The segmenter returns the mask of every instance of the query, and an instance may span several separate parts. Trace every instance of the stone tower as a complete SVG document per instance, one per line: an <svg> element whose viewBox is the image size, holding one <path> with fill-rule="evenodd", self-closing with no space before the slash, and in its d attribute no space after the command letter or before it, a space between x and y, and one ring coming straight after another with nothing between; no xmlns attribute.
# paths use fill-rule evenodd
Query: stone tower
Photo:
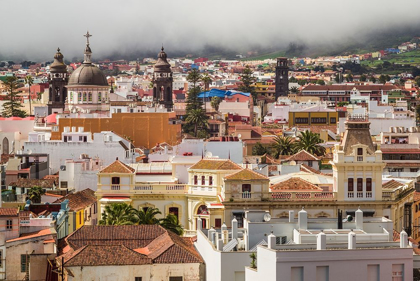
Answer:
<svg viewBox="0 0 420 281"><path fill-rule="evenodd" d="M162 47L161 51L158 55L158 60L154 66L153 83L153 101L155 105L163 104L168 111L172 109L173 105L172 96L173 78L172 71L170 65L167 60L167 55L164 51L164 48Z"/></svg>
<svg viewBox="0 0 420 281"><path fill-rule="evenodd" d="M275 97L277 102L278 97L283 96L287 96L288 94L288 83L289 85L288 78L288 71L289 71L287 58L281 57L282 58L277 58L276 73L275 84Z"/></svg>
<svg viewBox="0 0 420 281"><path fill-rule="evenodd" d="M58 47L56 55L55 53L54 62L50 66L50 73L48 81L49 81L49 95L48 110L48 114L52 114L55 111L63 112L67 96L67 90L66 86L68 82L68 78L67 67L63 61L63 56Z"/></svg>

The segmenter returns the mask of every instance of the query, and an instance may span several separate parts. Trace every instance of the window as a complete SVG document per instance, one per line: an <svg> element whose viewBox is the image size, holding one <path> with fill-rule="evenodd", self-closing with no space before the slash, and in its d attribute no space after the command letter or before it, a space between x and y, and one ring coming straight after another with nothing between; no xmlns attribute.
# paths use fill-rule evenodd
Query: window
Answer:
<svg viewBox="0 0 420 281"><path fill-rule="evenodd" d="M368 275L367 278L368 281L376 281L380 280L380 276L379 265L368 265L367 270Z"/></svg>
<svg viewBox="0 0 420 281"><path fill-rule="evenodd" d="M223 221L219 218L216 218L215 221L215 228L221 228L222 222Z"/></svg>
<svg viewBox="0 0 420 281"><path fill-rule="evenodd" d="M410 172L418 172L419 169L417 168L410 168Z"/></svg>
<svg viewBox="0 0 420 281"><path fill-rule="evenodd" d="M404 265L402 264L393 264L392 267L392 281L403 281L404 279Z"/></svg>
<svg viewBox="0 0 420 281"><path fill-rule="evenodd" d="M98 213L97 212L97 203L94 203L94 214Z"/></svg>
<svg viewBox="0 0 420 281"><path fill-rule="evenodd" d="M83 223L82 222L82 212L79 212L79 224Z"/></svg>
<svg viewBox="0 0 420 281"><path fill-rule="evenodd" d="M92 100L92 94L90 91L88 94L88 101L91 102Z"/></svg>
<svg viewBox="0 0 420 281"><path fill-rule="evenodd" d="M209 176L209 184L210 186L213 185L213 180L212 176Z"/></svg>
<svg viewBox="0 0 420 281"><path fill-rule="evenodd" d="M102 99L102 94L100 91L98 94L98 103L100 103ZM140 278L141 278L141 277L140 276Z"/></svg>
<svg viewBox="0 0 420 281"><path fill-rule="evenodd" d="M87 93L85 93L87 92L83 93L83 101L86 101L87 99Z"/></svg>
<svg viewBox="0 0 420 281"><path fill-rule="evenodd" d="M202 176L201 179L201 185L205 185L205 176Z"/></svg>
<svg viewBox="0 0 420 281"><path fill-rule="evenodd" d="M183 281L183 277L169 277L169 281Z"/></svg>
<svg viewBox="0 0 420 281"><path fill-rule="evenodd" d="M135 277L135 281L142 281L142 277Z"/></svg>
<svg viewBox="0 0 420 281"><path fill-rule="evenodd" d="M243 184L242 187L242 192L251 192L251 184Z"/></svg>
<svg viewBox="0 0 420 281"><path fill-rule="evenodd" d="M120 177L112 177L112 185L119 185L120 183Z"/></svg>
<svg viewBox="0 0 420 281"><path fill-rule="evenodd" d="M363 180L362 178L358 178L357 181L357 190L358 192L362 192L363 190Z"/></svg>
<svg viewBox="0 0 420 281"><path fill-rule="evenodd" d="M179 220L179 215L178 217L179 211L178 207L170 207L169 209L169 213L175 215Z"/></svg>
<svg viewBox="0 0 420 281"><path fill-rule="evenodd" d="M197 185L198 183L198 177L196 174L194 177L194 185Z"/></svg>
<svg viewBox="0 0 420 281"><path fill-rule="evenodd" d="M331 124L335 124L336 123L336 119L337 118L334 117L330 118L330 122Z"/></svg>
<svg viewBox="0 0 420 281"><path fill-rule="evenodd" d="M202 205L198 208L197 212L197 215L209 215L209 213L206 205Z"/></svg>
<svg viewBox="0 0 420 281"><path fill-rule="evenodd" d="M84 213L84 221L88 220L87 219L87 210L85 210Z"/></svg>
<svg viewBox="0 0 420 281"><path fill-rule="evenodd" d="M308 118L295 118L295 123L300 124L307 124L308 122Z"/></svg>
<svg viewBox="0 0 420 281"><path fill-rule="evenodd" d="M78 101L82 101L82 94L80 91L78 94Z"/></svg>
<svg viewBox="0 0 420 281"><path fill-rule="evenodd" d="M83 142L81 141L83 141L83 136L79 136L79 141Z"/></svg>
<svg viewBox="0 0 420 281"><path fill-rule="evenodd" d="M327 120L326 118L311 118L311 123L318 124L326 124Z"/></svg>
<svg viewBox="0 0 420 281"><path fill-rule="evenodd" d="M303 267L291 267L291 281L303 281L304 279L304 272Z"/></svg>
<svg viewBox="0 0 420 281"><path fill-rule="evenodd" d="M313 161L308 161L308 166L311 167L313 166Z"/></svg>
<svg viewBox="0 0 420 281"><path fill-rule="evenodd" d="M3 252L4 251L0 250L0 267L3 267L3 261L2 263L3 257Z"/></svg>
<svg viewBox="0 0 420 281"><path fill-rule="evenodd" d="M371 178L367 178L366 181L366 190L367 192L371 192L372 190L372 180Z"/></svg>
<svg viewBox="0 0 420 281"><path fill-rule="evenodd" d="M6 230L7 229L8 230L12 230L13 226L13 224L12 220L7 220Z"/></svg>
<svg viewBox="0 0 420 281"><path fill-rule="evenodd" d="M21 272L26 272L28 268L30 260L30 256L25 254L22 254L21 257Z"/></svg>
<svg viewBox="0 0 420 281"><path fill-rule="evenodd" d="M317 266L316 269L316 281L328 281L329 279L329 266Z"/></svg>
<svg viewBox="0 0 420 281"><path fill-rule="evenodd" d="M349 192L353 192L354 190L354 183L353 178L349 178L348 181L348 190Z"/></svg>
<svg viewBox="0 0 420 281"><path fill-rule="evenodd" d="M363 148L357 148L357 155L362 156L363 154Z"/></svg>

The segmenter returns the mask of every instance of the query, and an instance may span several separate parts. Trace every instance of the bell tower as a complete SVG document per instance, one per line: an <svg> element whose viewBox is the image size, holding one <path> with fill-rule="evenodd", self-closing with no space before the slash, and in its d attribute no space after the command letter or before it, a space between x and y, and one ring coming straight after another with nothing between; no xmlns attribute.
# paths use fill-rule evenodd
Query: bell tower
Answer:
<svg viewBox="0 0 420 281"><path fill-rule="evenodd" d="M288 71L289 71L287 58L281 57L282 58L277 58L276 73L275 84L275 97L277 102L278 97L281 96L287 96L288 94L288 84L289 86L288 78Z"/></svg>
<svg viewBox="0 0 420 281"><path fill-rule="evenodd" d="M169 112L173 107L172 92L173 82L173 78L172 71L170 65L167 60L167 55L164 51L163 45L161 51L158 55L158 60L154 66L153 83L153 101L155 105L161 104L165 106Z"/></svg>
<svg viewBox="0 0 420 281"><path fill-rule="evenodd" d="M49 95L48 110L48 114L52 114L55 111L63 112L65 107L65 103L67 98L67 90L66 86L68 82L68 78L67 67L63 61L63 56L58 47L56 55L54 57L54 62L50 66L50 72L48 80L49 84Z"/></svg>

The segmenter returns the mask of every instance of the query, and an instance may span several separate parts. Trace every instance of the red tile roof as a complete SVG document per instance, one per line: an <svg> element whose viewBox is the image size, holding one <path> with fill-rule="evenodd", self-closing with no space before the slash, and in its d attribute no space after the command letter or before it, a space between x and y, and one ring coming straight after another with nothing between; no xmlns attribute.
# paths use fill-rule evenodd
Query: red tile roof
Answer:
<svg viewBox="0 0 420 281"><path fill-rule="evenodd" d="M44 229L39 231L30 233L22 234L20 237L5 241L8 242L12 242L24 240L33 238L45 236L50 235L52 234L51 229L47 228L49 229Z"/></svg>
<svg viewBox="0 0 420 281"><path fill-rule="evenodd" d="M399 187L404 186L404 184L399 182L395 180L391 180L387 182L382 185L382 188L385 189L395 189Z"/></svg>
<svg viewBox="0 0 420 281"><path fill-rule="evenodd" d="M243 168L237 164L228 159L202 159L191 167L189 168L191 169L212 170L242 170Z"/></svg>
<svg viewBox="0 0 420 281"><path fill-rule="evenodd" d="M84 190L74 193L67 194L67 195L53 202L54 203L60 203L67 199L69 200L69 206L71 211L78 211L86 208L97 202L97 198L95 196L95 192L89 188Z"/></svg>
<svg viewBox="0 0 420 281"><path fill-rule="evenodd" d="M106 226L89 226L85 225L67 237L66 241L71 248L71 250L64 254L66 266L108 265L140 264L157 263L203 263L202 258L195 249L191 241L184 239L176 234L157 225Z"/></svg>
<svg viewBox="0 0 420 281"><path fill-rule="evenodd" d="M297 192L306 191L322 191L322 188L319 187L309 182L297 177L292 177L285 181L275 184L270 187L273 192L294 191L299 191Z"/></svg>
<svg viewBox="0 0 420 281"><path fill-rule="evenodd" d="M135 172L135 169L132 168L122 162L118 160L116 160L111 164L106 167L99 172L102 173L130 173L130 174Z"/></svg>
<svg viewBox="0 0 420 281"><path fill-rule="evenodd" d="M0 208L0 217L5 217L16 216L17 218L18 214L18 208Z"/></svg>
<svg viewBox="0 0 420 281"><path fill-rule="evenodd" d="M268 180L268 177L265 176L261 174L247 168L232 174L225 177L225 180Z"/></svg>
<svg viewBox="0 0 420 281"><path fill-rule="evenodd" d="M320 159L311 154L305 150L302 150L297 153L285 159L284 161L316 161L320 160Z"/></svg>

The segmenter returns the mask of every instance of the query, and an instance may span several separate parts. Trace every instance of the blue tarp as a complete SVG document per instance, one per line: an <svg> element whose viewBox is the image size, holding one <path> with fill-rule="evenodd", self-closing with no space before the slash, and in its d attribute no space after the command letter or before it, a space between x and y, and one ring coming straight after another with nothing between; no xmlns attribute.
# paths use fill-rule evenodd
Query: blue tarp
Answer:
<svg viewBox="0 0 420 281"><path fill-rule="evenodd" d="M201 98L211 98L215 96L217 96L221 98L225 98L227 96L231 96L236 94L240 94L249 97L250 95L250 93L244 93L239 91L229 90L228 91L216 89L211 89L210 91L202 92L200 93L198 97Z"/></svg>

